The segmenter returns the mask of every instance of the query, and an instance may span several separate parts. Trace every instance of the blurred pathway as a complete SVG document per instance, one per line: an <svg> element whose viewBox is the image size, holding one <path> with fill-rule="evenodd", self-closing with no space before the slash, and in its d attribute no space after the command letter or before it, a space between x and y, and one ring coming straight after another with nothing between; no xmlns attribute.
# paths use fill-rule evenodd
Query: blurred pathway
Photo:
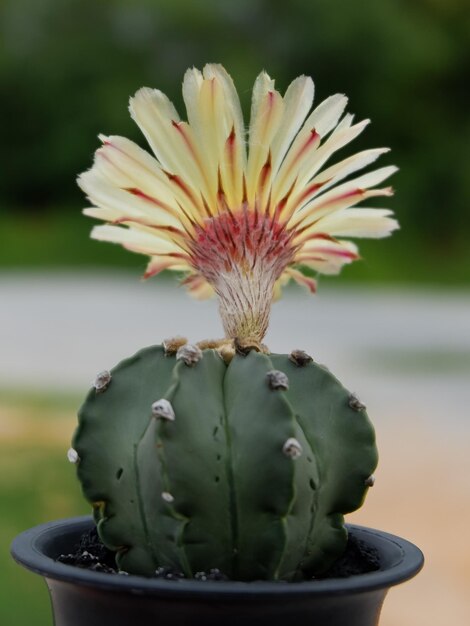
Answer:
<svg viewBox="0 0 470 626"><path fill-rule="evenodd" d="M470 293L369 288L332 288L321 285L319 295L312 297L294 288L273 307L271 326L266 342L274 352L288 351L297 347L307 350L318 361L327 365L347 386L363 397L373 414L397 415L405 411L437 423L451 418L468 430L469 394L466 383L470 377ZM140 282L135 275L111 273L67 274L0 273L0 388L13 387L86 390L96 372L112 366L141 347L159 342L166 337L184 334L192 341L223 335L215 301L195 302L172 282Z"/></svg>

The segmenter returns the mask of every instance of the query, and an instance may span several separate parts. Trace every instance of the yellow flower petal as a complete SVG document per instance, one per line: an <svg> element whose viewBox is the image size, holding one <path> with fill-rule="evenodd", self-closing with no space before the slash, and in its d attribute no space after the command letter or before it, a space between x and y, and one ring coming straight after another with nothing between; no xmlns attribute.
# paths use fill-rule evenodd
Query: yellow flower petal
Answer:
<svg viewBox="0 0 470 626"><path fill-rule="evenodd" d="M152 234L113 225L102 225L94 227L91 233L92 238L98 240L121 244L127 249L136 252L152 256L176 252L180 252L178 247L165 240L160 238L157 234Z"/></svg>
<svg viewBox="0 0 470 626"><path fill-rule="evenodd" d="M290 84L284 96L284 109L281 121L277 132L271 146L273 174L276 174L294 138L304 122L313 102L314 92L314 83L310 77L300 76Z"/></svg>
<svg viewBox="0 0 470 626"><path fill-rule="evenodd" d="M284 104L281 95L274 88L274 83L265 72L262 72L255 81L253 92L249 136L249 148L246 175L247 197L248 202L253 204L258 186L260 174L263 167L269 159L271 143L279 128L284 108Z"/></svg>
<svg viewBox="0 0 470 626"><path fill-rule="evenodd" d="M316 226L318 232L327 232L334 236L362 237L369 238L380 238L389 236L395 230L399 228L398 222L389 216L393 213L388 209L365 208L350 208L326 217L319 221Z"/></svg>

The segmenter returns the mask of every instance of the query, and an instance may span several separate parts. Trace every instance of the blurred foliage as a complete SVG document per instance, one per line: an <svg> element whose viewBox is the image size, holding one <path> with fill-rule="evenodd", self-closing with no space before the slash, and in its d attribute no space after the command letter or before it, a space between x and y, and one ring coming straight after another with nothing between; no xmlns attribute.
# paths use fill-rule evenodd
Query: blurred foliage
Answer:
<svg viewBox="0 0 470 626"><path fill-rule="evenodd" d="M463 281L470 271L464 234L470 225L470 187L465 180L470 134L467 87L470 64L470 13L466 0L236 0L1 0L0 25L3 48L0 58L0 113L4 164L0 171L1 191L0 210L11 219L29 222L31 228L54 221L60 212L80 221L79 208L86 203L74 182L76 174L90 166L98 132L125 135L144 144L127 111L127 98L143 85L156 86L169 95L182 111L181 82L185 68L211 61L222 62L235 79L247 113L252 82L262 67L275 77L282 91L299 73L313 75L317 88L317 101L339 90L350 96L350 108L360 118L371 117L373 124L355 144L353 150L384 145L393 147L393 157L385 157L384 163L396 162L402 170L392 180L399 193L389 206L395 209L406 236L395 240L385 262L392 267L402 251L408 265L416 252L424 269L419 275L450 272L464 263ZM102 246L101 258L122 259ZM0 221L0 228L8 235L8 223ZM48 260L46 245L39 261Z"/></svg>
<svg viewBox="0 0 470 626"><path fill-rule="evenodd" d="M50 603L46 586L42 578L17 566L9 554L9 546L16 535L30 527L54 519L89 514L89 506L85 503L75 476L75 468L66 461L65 452L69 446L70 436L75 426L75 410L78 404L77 398L63 394L27 393L22 389L15 392L0 388L0 499L2 503L2 512L0 516L0 585L1 589L0 622L3 626L50 626L52 622Z"/></svg>

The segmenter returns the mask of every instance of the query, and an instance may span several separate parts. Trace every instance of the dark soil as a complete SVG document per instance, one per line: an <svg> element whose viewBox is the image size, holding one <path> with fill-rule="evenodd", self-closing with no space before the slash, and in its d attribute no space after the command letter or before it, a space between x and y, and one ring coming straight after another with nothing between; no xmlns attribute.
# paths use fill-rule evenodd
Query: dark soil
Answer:
<svg viewBox="0 0 470 626"><path fill-rule="evenodd" d="M126 572L118 571L115 564L114 553L103 546L95 527L81 536L79 543L75 546L73 553L60 555L57 559L58 562L73 565L77 567L114 574L125 575ZM378 551L355 537L353 533L350 532L345 552L333 565L328 571L318 578L324 579L335 578L344 578L378 570L380 566ZM155 579L177 580L186 578L183 573L164 567L158 567L155 573ZM194 578L203 581L212 581L229 580L219 569L212 569L207 572L197 572Z"/></svg>
<svg viewBox="0 0 470 626"><path fill-rule="evenodd" d="M348 536L348 540L345 552L337 560L326 573L319 577L323 579L330 578L346 578L350 576L362 574L374 571L380 569L380 562L378 550L361 540L356 538L351 531Z"/></svg>
<svg viewBox="0 0 470 626"><path fill-rule="evenodd" d="M73 548L73 552L68 554L61 554L56 560L59 562L82 568L98 571L117 574L118 570L116 569L115 556L113 552L106 548L99 537L95 526L92 529L82 534L79 541Z"/></svg>

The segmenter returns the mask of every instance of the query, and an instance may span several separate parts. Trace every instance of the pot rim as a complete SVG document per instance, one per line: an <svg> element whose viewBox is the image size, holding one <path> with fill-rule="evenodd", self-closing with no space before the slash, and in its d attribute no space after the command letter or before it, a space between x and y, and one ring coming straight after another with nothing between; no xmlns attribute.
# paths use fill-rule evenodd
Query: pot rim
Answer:
<svg viewBox="0 0 470 626"><path fill-rule="evenodd" d="M255 598L273 596L283 599L290 597L344 595L384 589L402 583L416 575L423 567L424 557L420 549L405 539L379 530L352 524L345 525L359 538L379 549L392 553L392 565L376 571L344 578L334 578L299 582L265 581L244 582L238 581L210 581L184 580L172 581L147 578L135 575L116 575L84 569L58 562L48 554L47 548L58 534L82 534L94 523L90 515L52 521L31 528L16 536L11 547L11 553L15 561L32 571L46 578L88 587L130 594L207 598L207 596Z"/></svg>

